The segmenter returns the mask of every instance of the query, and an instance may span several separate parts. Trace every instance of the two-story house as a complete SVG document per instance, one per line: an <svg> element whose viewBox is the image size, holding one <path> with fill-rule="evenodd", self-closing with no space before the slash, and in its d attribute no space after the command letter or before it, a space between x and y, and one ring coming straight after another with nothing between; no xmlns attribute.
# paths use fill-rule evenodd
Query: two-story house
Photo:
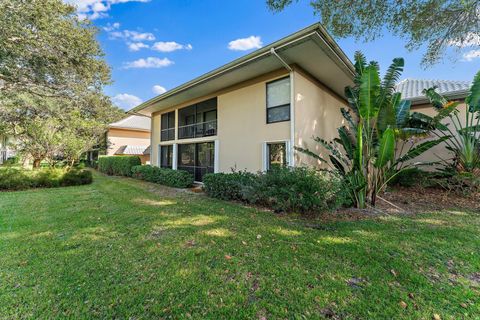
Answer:
<svg viewBox="0 0 480 320"><path fill-rule="evenodd" d="M320 24L315 24L188 82L148 101L131 110L130 113L151 116L151 163L157 166L191 171L197 181L201 181L204 174L210 172L228 172L234 169L254 172L267 169L273 164L303 165L316 163L313 159L294 150L293 146L318 148L311 138L317 136L332 140L336 135L336 129L344 123L339 109L347 105L344 96L344 87L352 84L354 72L352 63Z"/></svg>

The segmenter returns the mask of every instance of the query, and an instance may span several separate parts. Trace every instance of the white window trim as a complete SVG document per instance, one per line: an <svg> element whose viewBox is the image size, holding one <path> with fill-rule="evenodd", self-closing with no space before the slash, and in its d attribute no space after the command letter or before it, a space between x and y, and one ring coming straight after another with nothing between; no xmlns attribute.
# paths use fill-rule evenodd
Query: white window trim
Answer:
<svg viewBox="0 0 480 320"><path fill-rule="evenodd" d="M286 158L287 166L291 167L292 165L293 167L292 162L293 154L291 146L291 141L289 140L269 140L271 141L266 141L262 143L262 170L263 172L267 171L268 167L268 144L279 143L285 143Z"/></svg>

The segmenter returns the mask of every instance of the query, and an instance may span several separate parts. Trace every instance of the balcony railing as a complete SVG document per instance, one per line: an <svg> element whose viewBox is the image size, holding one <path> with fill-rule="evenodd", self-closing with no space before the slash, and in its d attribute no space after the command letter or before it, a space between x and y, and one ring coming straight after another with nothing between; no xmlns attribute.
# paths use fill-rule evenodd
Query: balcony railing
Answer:
<svg viewBox="0 0 480 320"><path fill-rule="evenodd" d="M209 136L213 136L217 134L217 119L210 121L183 126L179 126L178 139L196 138Z"/></svg>
<svg viewBox="0 0 480 320"><path fill-rule="evenodd" d="M165 129L161 130L161 141L167 141L174 140L175 138L175 128L168 128L170 129Z"/></svg>

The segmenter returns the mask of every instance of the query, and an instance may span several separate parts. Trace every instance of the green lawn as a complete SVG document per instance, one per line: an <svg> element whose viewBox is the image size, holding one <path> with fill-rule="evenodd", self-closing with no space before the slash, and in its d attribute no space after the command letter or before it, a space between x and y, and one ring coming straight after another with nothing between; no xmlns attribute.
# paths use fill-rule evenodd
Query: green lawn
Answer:
<svg viewBox="0 0 480 320"><path fill-rule="evenodd" d="M250 319L297 319L331 317L337 319L431 319L435 313L444 319L480 318L480 213L457 211L424 214L413 217L388 217L352 222L322 222L279 217L274 214L206 198L201 195L179 192L130 179L106 177L95 174L95 183L87 186L0 193L0 319L100 318L105 319L214 319L227 318Z"/></svg>

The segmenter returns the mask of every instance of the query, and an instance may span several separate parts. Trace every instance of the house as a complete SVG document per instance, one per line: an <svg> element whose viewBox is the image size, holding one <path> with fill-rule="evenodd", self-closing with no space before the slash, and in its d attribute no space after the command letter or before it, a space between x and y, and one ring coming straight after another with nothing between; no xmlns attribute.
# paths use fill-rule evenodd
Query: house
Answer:
<svg viewBox="0 0 480 320"><path fill-rule="evenodd" d="M344 123L339 109L347 105L344 96L344 87L353 83L354 66L320 24L315 24L199 77L152 99L129 111L151 117L151 163L158 166L186 170L194 174L196 180L201 181L204 174L210 172L228 172L232 169L254 171L265 170L276 164L287 164L291 166L317 164L313 159L303 154L295 152L293 146L319 148L311 138L318 135L330 140L336 136L336 128Z"/></svg>
<svg viewBox="0 0 480 320"><path fill-rule="evenodd" d="M433 117L438 113L430 103L428 99L422 92L426 89L436 87L436 91L451 101L457 101L461 103L458 107L459 112L458 116L461 122L465 125L465 119L466 107L464 103L465 99L469 94L471 83L470 81L436 80L416 79L406 79L399 82L395 89L402 94L402 98L410 100L412 104L411 109L412 112L419 112ZM434 147L428 151L417 157L412 161L419 162L424 162L428 163L451 159L453 155L446 147L445 142ZM448 118L443 121L454 131L454 124L450 123Z"/></svg>
<svg viewBox="0 0 480 320"><path fill-rule="evenodd" d="M266 170L273 165L282 164L291 166L322 165L310 156L295 151L294 146L308 148L325 157L325 151L312 138L318 136L330 141L337 136L337 128L345 124L339 108L348 106L344 94L344 87L353 85L354 69L352 63L320 24L315 24L229 63L149 100L134 108L129 113L151 116L151 164L162 167L186 170L193 173L196 181L201 181L205 173L216 172L229 172L233 169L253 172ZM413 82L405 81L399 88L411 99L418 110L428 109L427 102Z"/></svg>
<svg viewBox="0 0 480 320"><path fill-rule="evenodd" d="M150 163L150 117L131 115L117 122L110 124L107 133L106 132L107 145L106 155L110 156L117 155L135 155L139 156L143 164Z"/></svg>
<svg viewBox="0 0 480 320"><path fill-rule="evenodd" d="M16 153L14 149L12 148L13 138L8 136L2 135L0 135L0 165L10 158L15 157Z"/></svg>

